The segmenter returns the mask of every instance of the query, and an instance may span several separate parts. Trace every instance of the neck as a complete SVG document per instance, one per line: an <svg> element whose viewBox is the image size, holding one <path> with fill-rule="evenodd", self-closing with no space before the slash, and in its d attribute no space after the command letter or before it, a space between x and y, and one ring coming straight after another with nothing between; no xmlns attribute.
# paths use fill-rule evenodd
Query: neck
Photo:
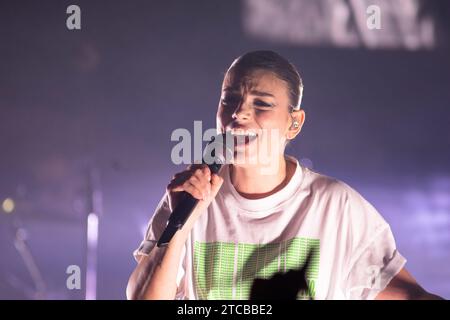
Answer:
<svg viewBox="0 0 450 320"><path fill-rule="evenodd" d="M266 197L282 189L289 181L295 170L292 170L292 164L285 159L284 155L282 155L278 162L278 170L272 170L274 173L268 173L260 168L259 166L251 166L247 167L232 165L230 167L230 176L231 182L241 196L251 199L257 199Z"/></svg>

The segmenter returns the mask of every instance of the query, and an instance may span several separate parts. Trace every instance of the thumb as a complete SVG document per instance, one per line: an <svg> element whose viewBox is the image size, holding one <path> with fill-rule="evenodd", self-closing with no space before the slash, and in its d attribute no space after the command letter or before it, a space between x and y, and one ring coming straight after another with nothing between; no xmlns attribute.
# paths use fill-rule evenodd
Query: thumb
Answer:
<svg viewBox="0 0 450 320"><path fill-rule="evenodd" d="M215 196L221 187L224 181L224 179L220 176L214 173L214 174L211 175L211 192L213 197Z"/></svg>

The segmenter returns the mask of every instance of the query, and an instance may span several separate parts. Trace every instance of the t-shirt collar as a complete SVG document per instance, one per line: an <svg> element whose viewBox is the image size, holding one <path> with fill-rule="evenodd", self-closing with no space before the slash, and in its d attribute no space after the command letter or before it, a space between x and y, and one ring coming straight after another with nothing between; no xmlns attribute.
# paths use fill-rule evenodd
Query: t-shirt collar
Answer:
<svg viewBox="0 0 450 320"><path fill-rule="evenodd" d="M229 165L225 165L221 171L221 175L224 179L224 183L222 187L221 192L225 199L226 204L231 201L230 205L234 205L240 209L248 212L255 216L261 215L263 216L269 214L274 211L274 209L290 199L299 188L302 180L302 169L297 159L289 155L285 155L286 160L296 163L296 168L294 173L287 185L280 190L269 196L259 199L249 199L240 195L231 182Z"/></svg>

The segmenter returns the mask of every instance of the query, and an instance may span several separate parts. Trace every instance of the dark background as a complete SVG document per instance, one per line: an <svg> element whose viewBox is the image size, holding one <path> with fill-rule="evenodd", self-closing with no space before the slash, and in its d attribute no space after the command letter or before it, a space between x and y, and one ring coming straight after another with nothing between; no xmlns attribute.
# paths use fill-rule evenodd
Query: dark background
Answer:
<svg viewBox="0 0 450 320"><path fill-rule="evenodd" d="M131 254L141 240L145 226L172 175L184 167L171 164L170 153L175 143L170 141L170 134L177 128L193 129L193 120L203 120L203 130L215 127L215 116L223 74L234 58L247 51L257 49L275 50L290 60L299 68L305 84L304 107L307 117L303 131L286 151L317 171L343 180L356 189L376 207L391 225L400 251L408 260L407 268L427 290L450 299L450 49L444 44L429 50L343 48L276 42L254 37L244 32L242 1L2 1L0 7L0 201L8 197L15 199L16 207L12 214L0 213L0 299L33 299L33 283L14 244L15 225L26 231L28 245L46 284L46 297L60 299L83 299L85 289L69 291L66 287L66 266L76 264L84 270L85 256L85 220L88 204L88 167L100 173L103 208L99 226L98 299L124 299L127 279L135 264ZM66 28L66 7L71 4L80 5L82 13L82 30L70 31Z"/></svg>

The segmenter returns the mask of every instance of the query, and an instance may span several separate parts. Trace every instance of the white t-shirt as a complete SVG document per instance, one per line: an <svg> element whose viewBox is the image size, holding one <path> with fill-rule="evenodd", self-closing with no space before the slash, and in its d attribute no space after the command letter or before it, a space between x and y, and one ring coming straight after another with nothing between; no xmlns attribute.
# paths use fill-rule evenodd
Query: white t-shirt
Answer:
<svg viewBox="0 0 450 320"><path fill-rule="evenodd" d="M345 183L317 173L300 165L294 157L286 156L286 160L296 162L295 173L283 189L265 198L253 200L242 197L230 182L229 165L224 165L219 173L224 179L223 185L205 213L197 220L183 249L177 281L177 299L248 299L254 278L270 278L273 274L299 268L303 265L310 250L315 250L307 275L308 291L301 294L298 298L329 299L373 299L403 267L406 261L397 250L394 238L389 226L376 209L359 194ZM134 255L148 254L163 231L171 211L165 194L150 220L146 236Z"/></svg>

